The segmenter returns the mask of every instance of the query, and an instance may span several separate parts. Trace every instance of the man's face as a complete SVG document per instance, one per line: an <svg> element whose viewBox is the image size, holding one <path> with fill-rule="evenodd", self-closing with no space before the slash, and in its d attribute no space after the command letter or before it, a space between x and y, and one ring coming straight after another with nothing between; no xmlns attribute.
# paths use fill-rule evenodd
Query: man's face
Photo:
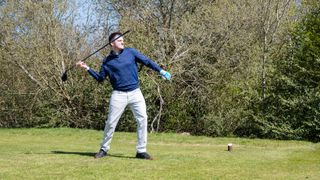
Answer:
<svg viewBox="0 0 320 180"><path fill-rule="evenodd" d="M116 49L116 50L120 50L124 49L124 41L123 37L121 37L119 38L113 42L111 43L112 47Z"/></svg>

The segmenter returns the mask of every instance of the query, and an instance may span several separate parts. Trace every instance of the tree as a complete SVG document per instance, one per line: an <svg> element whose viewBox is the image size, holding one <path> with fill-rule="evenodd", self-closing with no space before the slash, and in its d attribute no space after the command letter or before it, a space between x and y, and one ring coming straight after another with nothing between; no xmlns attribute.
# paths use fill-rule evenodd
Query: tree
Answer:
<svg viewBox="0 0 320 180"><path fill-rule="evenodd" d="M104 102L96 100L102 98L90 93L88 96L80 96L80 94L95 91L99 91L102 89L95 89L94 82L87 82L92 85L84 86L79 83L73 82L82 82L87 78L80 75L81 71L75 71L70 72L69 81L63 84L60 78L63 70L69 67L82 57L89 54L89 52L97 46L99 47L106 42L97 40L99 43L88 43L91 37L89 32L93 31L91 24L89 30L78 28L76 20L77 18L76 1L61 1L52 0L48 1L8 1L1 5L0 13L1 21L0 38L1 36L1 63L2 67L0 75L2 85L1 88L0 103L4 102L1 111L2 127L56 126L84 127L84 123L94 127L101 123L87 117L92 116L96 116L96 114L91 113L91 109L100 109L100 104ZM86 101L94 101L90 105ZM99 30L99 26L94 26Z"/></svg>
<svg viewBox="0 0 320 180"><path fill-rule="evenodd" d="M319 109L320 99L319 87L320 77L320 19L319 6L316 2L311 9L307 11L307 14L300 20L295 28L289 34L286 45L281 54L279 54L273 62L275 69L271 77L269 90L264 102L254 103L257 107L265 107L265 112L257 112L255 123L249 124L246 128L251 130L251 133L260 137L264 137L282 139L305 139L318 142L320 139L320 113Z"/></svg>
<svg viewBox="0 0 320 180"><path fill-rule="evenodd" d="M289 50L290 54L284 60L277 62L277 67L279 74L276 74L274 88L275 98L275 102L279 103L280 106L273 116L278 115L280 121L274 118L270 118L270 122L276 126L278 123L286 123L295 133L296 137L316 141L320 141L320 90L319 81L320 83L320 6L316 5L311 12L306 15L296 29L292 36L292 44Z"/></svg>
<svg viewBox="0 0 320 180"><path fill-rule="evenodd" d="M269 50L268 55L277 50L284 34L280 33L286 31L285 23L288 19L289 2L269 1L269 9L265 9L265 14L261 16L261 10L264 4L247 1L237 1L233 0L223 1L211 1L207 0L197 1L192 0L184 1L166 0L168 1L157 0L159 1L132 1L128 3L124 1L112 1L121 16L120 27L126 28L130 27L133 31L133 38L129 38L129 45L133 45L159 63L168 67L173 73L173 83L169 85L158 82L156 84L142 76L143 88L147 88L147 93L152 94L148 104L152 104L150 109L151 117L158 117L158 109L161 109L161 117L160 130L186 131L196 134L204 134L214 136L232 134L245 119L246 109L252 99L257 98L257 89L261 90L261 58L265 52L261 50L262 39L261 34L262 27L266 28L265 36L269 38L265 42ZM161 102L162 98L165 104L164 108L157 108L157 102ZM161 94L154 91L160 87ZM265 24L261 23L264 19Z"/></svg>

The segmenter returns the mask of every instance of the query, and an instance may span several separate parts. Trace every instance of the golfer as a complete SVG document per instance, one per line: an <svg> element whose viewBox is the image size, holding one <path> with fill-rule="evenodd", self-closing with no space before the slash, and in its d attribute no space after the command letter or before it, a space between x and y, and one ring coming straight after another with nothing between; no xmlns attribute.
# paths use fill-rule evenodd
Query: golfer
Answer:
<svg viewBox="0 0 320 180"><path fill-rule="evenodd" d="M103 138L99 152L95 156L95 158L101 158L108 155L106 154L110 149L110 144L118 122L127 105L130 107L137 123L137 135L136 158L146 159L151 160L152 158L147 152L147 116L145 100L139 87L138 70L137 63L141 63L146 66L160 73L164 79L170 80L172 75L168 72L162 69L154 62L133 48L124 48L124 40L121 32L115 32L110 35L108 40L111 44L112 49L109 55L105 58L103 60L99 73L90 68L86 63L79 61L76 65L87 70L89 74L99 82L101 82L108 76L113 89L109 106L109 113L105 125Z"/></svg>

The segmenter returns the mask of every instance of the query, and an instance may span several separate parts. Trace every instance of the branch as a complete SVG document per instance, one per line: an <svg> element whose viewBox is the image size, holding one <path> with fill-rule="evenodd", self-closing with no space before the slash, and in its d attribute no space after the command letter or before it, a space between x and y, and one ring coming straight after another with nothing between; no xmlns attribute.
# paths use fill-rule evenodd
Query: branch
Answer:
<svg viewBox="0 0 320 180"><path fill-rule="evenodd" d="M152 81L157 85L157 90L160 100L160 105L158 113L153 120L151 124L152 131L151 129L151 131L152 133L157 132L159 131L160 121L162 113L164 100L163 99L161 94L161 90L159 85L151 76ZM154 123L157 122L156 131L154 128ZM148 74L147 75L150 77Z"/></svg>
<svg viewBox="0 0 320 180"><path fill-rule="evenodd" d="M42 88L40 89L44 89L44 86L35 78L30 74L32 73L28 73L30 72L20 63L18 62L20 61L14 60L15 63L27 74L29 78L33 81L39 86Z"/></svg>

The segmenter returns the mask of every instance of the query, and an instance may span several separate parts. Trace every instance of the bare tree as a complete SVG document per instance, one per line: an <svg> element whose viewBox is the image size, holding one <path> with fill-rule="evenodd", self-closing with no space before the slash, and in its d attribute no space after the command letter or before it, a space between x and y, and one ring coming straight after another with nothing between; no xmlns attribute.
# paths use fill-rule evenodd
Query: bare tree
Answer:
<svg viewBox="0 0 320 180"><path fill-rule="evenodd" d="M262 78L262 96L264 100L266 96L267 82L267 71L266 66L268 59L270 55L270 48L275 44L277 40L278 30L284 21L284 19L288 17L287 15L290 9L290 5L294 2L292 0L280 1L269 0L267 1L260 1L259 3L260 7L258 8L260 12L258 17L261 21L260 25L257 27L261 30L256 32L260 32L259 38L261 43L261 48L262 52L261 56L262 62L261 80Z"/></svg>

